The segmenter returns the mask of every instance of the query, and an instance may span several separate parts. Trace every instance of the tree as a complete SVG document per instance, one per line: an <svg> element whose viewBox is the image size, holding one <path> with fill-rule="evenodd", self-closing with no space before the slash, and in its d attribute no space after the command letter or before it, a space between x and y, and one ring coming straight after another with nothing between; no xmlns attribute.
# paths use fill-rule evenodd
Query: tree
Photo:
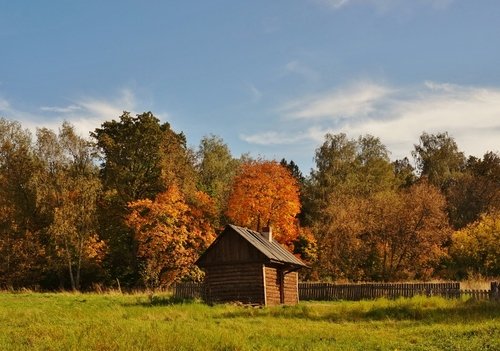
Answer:
<svg viewBox="0 0 500 351"><path fill-rule="evenodd" d="M80 290L82 265L96 263L102 258L104 246L97 233L97 223L96 218L97 200L101 188L97 168L94 164L94 151L89 141L78 136L70 124L64 122L57 136L53 131L44 128L37 130L37 142L36 155L41 166L35 176L37 195L37 207L49 220L47 231L52 244L51 253L57 265L66 266L72 290Z"/></svg>
<svg viewBox="0 0 500 351"><path fill-rule="evenodd" d="M400 187L408 187L414 184L418 180L414 172L415 170L413 166L410 163L407 157L404 158L397 160L392 163L397 181L400 185Z"/></svg>
<svg viewBox="0 0 500 351"><path fill-rule="evenodd" d="M128 203L144 199L153 199L174 184L188 197L194 196L196 189L196 173L194 169L194 154L187 148L184 134L173 131L168 123L161 123L150 111L133 117L125 111L118 121L114 120L105 122L91 134L95 140L101 156L101 177L103 185L103 195L100 202L99 219L102 235L108 241L111 248L106 261L113 276L120 279L124 285L133 285L140 278L136 260L137 244L132 233L125 220L129 213Z"/></svg>
<svg viewBox="0 0 500 351"><path fill-rule="evenodd" d="M185 136L181 133L175 133L168 123L161 123L150 111L133 117L128 112L124 112L119 121L114 120L105 122L91 134L96 141L102 157L101 172L105 189L114 190L121 202L125 204L136 199L153 198L176 181L182 188L193 187L193 171L190 156L186 146Z"/></svg>
<svg viewBox="0 0 500 351"><path fill-rule="evenodd" d="M430 183L438 187L444 191L450 181L454 179L465 167L465 157L463 152L459 151L458 147L454 139L446 133L430 134L424 132L420 137L420 141L419 145L414 145L415 149L412 154L415 159L417 169L421 177L424 176L428 178Z"/></svg>
<svg viewBox="0 0 500 351"><path fill-rule="evenodd" d="M227 215L234 223L251 228L260 232L264 226L272 225L276 240L285 245L292 247L298 233L296 216L300 210L299 190L296 181L287 169L274 161L264 161L260 160L243 164L239 174L235 177L228 205Z"/></svg>
<svg viewBox="0 0 500 351"><path fill-rule="evenodd" d="M323 222L318 222L314 228L318 242L319 264L316 268L324 278L359 280L379 280L388 281L402 279L429 278L445 252L445 245L449 237L444 198L438 189L423 181L405 189L378 192L366 197L343 195L332 196L330 203L323 211Z"/></svg>
<svg viewBox="0 0 500 351"><path fill-rule="evenodd" d="M165 192L158 194L155 200L145 199L132 202L128 205L131 211L126 222L133 231L137 244L137 255L141 261L141 274L144 284L152 289L164 286L168 286L188 272L199 255L216 236L210 222L210 217L214 215L213 210L213 204L205 193L197 192L197 202L189 205L177 186L173 185Z"/></svg>
<svg viewBox="0 0 500 351"><path fill-rule="evenodd" d="M395 186L396 182L393 168L389 160L387 149L378 138L368 135L359 137L358 140L348 139L344 133L335 135L327 134L321 147L317 149L315 157L316 169L311 171L311 179L306 188L308 201L312 217L320 216L321 210L328 203L331 194L336 193L365 196L375 192L388 190Z"/></svg>
<svg viewBox="0 0 500 351"><path fill-rule="evenodd" d="M218 214L214 224L218 227L225 225L227 221L224 217L227 210L227 203L232 183L240 163L232 157L229 148L220 137L212 135L205 137L201 140L197 154L198 188L210 196L214 201L215 207Z"/></svg>
<svg viewBox="0 0 500 351"><path fill-rule="evenodd" d="M297 164L292 160L289 162L284 158L280 161L280 165L281 165L287 168L300 186L301 186L305 183L305 179L306 180Z"/></svg>
<svg viewBox="0 0 500 351"><path fill-rule="evenodd" d="M362 214L366 208L366 204L364 199L350 195L340 193L335 196L330 196L330 201L321 209L320 220L313 221L312 228L317 244L318 259L313 267L315 274L321 279L340 279L357 280L365 278L364 273L361 269L362 261L366 259L363 243L361 236L365 229L365 224L362 219Z"/></svg>
<svg viewBox="0 0 500 351"><path fill-rule="evenodd" d="M32 286L40 283L46 265L44 248L39 233L40 229L45 224L36 209L36 192L32 182L37 165L33 152L31 135L28 130L23 130L20 123L6 120L2 118L0 122L0 286L15 287Z"/></svg>
<svg viewBox="0 0 500 351"><path fill-rule="evenodd" d="M465 227L469 224L479 220L481 214L494 210L500 209L500 156L496 153L488 152L480 159L471 156L467 161L466 168L447 189L448 209L451 222L455 229L460 229Z"/></svg>
<svg viewBox="0 0 500 351"><path fill-rule="evenodd" d="M500 273L500 211L496 210L487 214L483 214L478 221L468 225L467 227L454 233L452 237L452 244L450 250L450 254L453 260L459 275L464 276L470 273L478 273L484 276L498 276Z"/></svg>
<svg viewBox="0 0 500 351"><path fill-rule="evenodd" d="M376 256L376 260L369 262L367 275L374 279L380 279L385 281L400 279L428 279L432 274L436 266L445 255L445 246L449 238L449 228L446 213L446 202L444 197L437 188L424 182L420 182L407 189L390 193L379 193L373 196L368 203L367 211L364 215L366 223L366 239L370 241L372 258Z"/></svg>
<svg viewBox="0 0 500 351"><path fill-rule="evenodd" d="M387 149L378 138L369 135L361 136L357 139L349 139L344 133L333 135L328 133L325 137L325 141L316 151L315 157L316 167L313 171L305 189L306 194L304 202L306 223L310 225L316 238L318 247L318 263L316 267L320 275L331 278L360 279L366 274L362 266L365 259L370 253L361 235L365 230L366 224L361 214L366 212L367 202L370 197L380 192L389 192L396 188L398 184L393 167L389 160Z"/></svg>

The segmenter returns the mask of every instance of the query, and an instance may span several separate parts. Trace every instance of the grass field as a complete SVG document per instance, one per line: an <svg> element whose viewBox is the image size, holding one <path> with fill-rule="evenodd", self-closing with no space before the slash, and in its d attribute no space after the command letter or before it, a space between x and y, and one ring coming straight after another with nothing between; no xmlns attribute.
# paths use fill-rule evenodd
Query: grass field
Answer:
<svg viewBox="0 0 500 351"><path fill-rule="evenodd" d="M150 298L146 294L126 295L115 294L21 293L0 293L0 350L427 350L500 350L500 303L480 302L419 297L410 299L351 302L305 302L293 307L257 308L232 305L208 306L198 302L180 303L161 295Z"/></svg>

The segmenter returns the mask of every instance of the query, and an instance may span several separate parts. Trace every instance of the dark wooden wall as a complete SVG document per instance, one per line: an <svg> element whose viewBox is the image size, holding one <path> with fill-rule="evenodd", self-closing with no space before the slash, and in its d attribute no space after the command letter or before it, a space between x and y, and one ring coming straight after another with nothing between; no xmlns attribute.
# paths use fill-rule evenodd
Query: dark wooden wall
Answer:
<svg viewBox="0 0 500 351"><path fill-rule="evenodd" d="M207 298L208 302L226 302L237 301L250 304L265 304L264 290L263 271L262 264L258 263L244 263L242 264L237 264L210 266L205 268L206 274L205 281L207 285Z"/></svg>
<svg viewBox="0 0 500 351"><path fill-rule="evenodd" d="M266 261L266 257L238 234L231 230L228 230L228 232L221 236L215 245L209 249L199 262L202 267L207 266L223 264L250 262L260 262L262 263Z"/></svg>

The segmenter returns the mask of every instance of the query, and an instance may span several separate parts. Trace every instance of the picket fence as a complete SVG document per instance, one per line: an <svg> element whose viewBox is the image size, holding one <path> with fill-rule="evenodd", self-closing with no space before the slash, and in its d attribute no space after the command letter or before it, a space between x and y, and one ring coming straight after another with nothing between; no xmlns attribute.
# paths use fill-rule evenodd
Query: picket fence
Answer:
<svg viewBox="0 0 500 351"><path fill-rule="evenodd" d="M467 296L476 300L495 300L500 301L499 282L491 282L491 290L460 290L460 282L432 283L370 283L342 284L318 282L300 282L298 286L300 300L315 300L319 301L340 300L349 300L354 301L366 299L386 298L411 297L419 295L430 296L439 296L447 298L458 298L461 296ZM186 282L173 285L174 297L185 299L199 298L203 299L206 286L202 283Z"/></svg>
<svg viewBox="0 0 500 351"><path fill-rule="evenodd" d="M183 282L174 284L173 289L174 297L181 299L195 299L199 298L203 299L205 295L205 284L196 282Z"/></svg>
<svg viewBox="0 0 500 351"><path fill-rule="evenodd" d="M374 299L383 297L387 298L408 297L412 297L417 295L434 296L440 296L450 298L460 296L460 283L456 282L442 283L370 283L346 284L303 282L299 284L299 298L302 300L348 300L355 301L365 299Z"/></svg>

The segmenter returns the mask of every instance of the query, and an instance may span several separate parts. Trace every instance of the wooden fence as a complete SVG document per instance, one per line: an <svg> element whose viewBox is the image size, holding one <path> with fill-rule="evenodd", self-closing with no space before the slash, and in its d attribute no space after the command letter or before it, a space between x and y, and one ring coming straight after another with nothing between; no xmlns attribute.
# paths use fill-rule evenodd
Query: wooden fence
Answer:
<svg viewBox="0 0 500 351"><path fill-rule="evenodd" d="M202 298L206 295L204 294L205 290L205 283L189 282L184 282L182 283L178 283L173 286L174 296L175 298L184 299L189 299Z"/></svg>
<svg viewBox="0 0 500 351"><path fill-rule="evenodd" d="M450 298L460 296L460 283L456 282L444 283L371 283L349 284L317 283L303 282L299 284L299 298L302 300L349 300L353 301L365 299L372 299L384 297L388 298L407 297L412 297L417 295L434 296L441 296Z"/></svg>
<svg viewBox="0 0 500 351"><path fill-rule="evenodd" d="M374 299L383 297L387 298L412 297L417 295L432 296L439 296L447 298L457 298L461 296L466 296L478 300L486 300L488 299L500 301L500 286L499 282L491 282L491 290L460 290L460 282L432 283L374 283L342 284L315 282L300 282L298 287L300 300L315 300L319 301L340 300L351 300ZM175 285L173 289L175 297L185 299L200 298L204 298L205 286L203 283L191 283L179 283Z"/></svg>

